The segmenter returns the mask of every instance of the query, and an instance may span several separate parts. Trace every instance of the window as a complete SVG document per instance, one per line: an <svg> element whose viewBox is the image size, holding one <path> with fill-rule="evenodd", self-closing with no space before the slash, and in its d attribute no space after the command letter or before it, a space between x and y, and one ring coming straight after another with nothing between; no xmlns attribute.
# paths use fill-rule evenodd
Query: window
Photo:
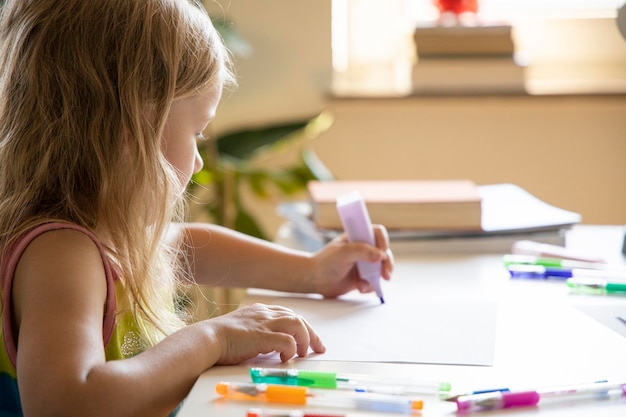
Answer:
<svg viewBox="0 0 626 417"><path fill-rule="evenodd" d="M435 22L438 16L437 10L431 0L332 0L332 34L333 92L338 95L402 95L411 93L410 73L415 59L412 31L417 23ZM574 21L584 19L614 21L617 9L622 5L624 0L479 0L479 18L483 21L512 22L516 35L516 43L521 55L533 55L537 67L544 58L586 61L591 62L586 58L573 56L579 53L592 55L601 61L626 59L620 45L597 49L584 40L575 48L560 48L552 41L544 42L537 38L538 28L544 29L547 21L558 32L563 30L563 21ZM614 53L621 54L617 58L604 56ZM567 55L562 59L563 49L567 49ZM580 31L576 29L572 32L581 37ZM562 39L568 36L561 33L556 33ZM582 53L577 49L590 49Z"/></svg>

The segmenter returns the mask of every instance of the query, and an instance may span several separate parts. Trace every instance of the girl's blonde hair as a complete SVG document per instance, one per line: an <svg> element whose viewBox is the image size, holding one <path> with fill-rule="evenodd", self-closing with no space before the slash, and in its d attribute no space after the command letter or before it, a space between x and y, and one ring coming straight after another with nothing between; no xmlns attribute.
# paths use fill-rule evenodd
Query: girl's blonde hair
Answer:
<svg viewBox="0 0 626 417"><path fill-rule="evenodd" d="M140 330L147 344L152 344L184 324L164 299L174 294L180 273L177 249L164 243L169 222L182 220L184 204L175 170L163 157L161 145L163 126L173 101L193 94L212 83L227 83L233 81L227 51L202 6L185 0L8 0L3 7L0 25L0 228L0 251L4 252L19 235L36 225L51 221L68 221L83 226L99 235L117 269L129 299L118 300L119 305L132 311L140 324L148 324Z"/></svg>

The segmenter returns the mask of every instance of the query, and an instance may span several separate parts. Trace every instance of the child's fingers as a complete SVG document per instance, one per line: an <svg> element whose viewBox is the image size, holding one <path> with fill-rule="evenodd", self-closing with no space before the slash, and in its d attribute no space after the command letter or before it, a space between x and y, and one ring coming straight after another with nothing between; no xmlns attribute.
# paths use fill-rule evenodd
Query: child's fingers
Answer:
<svg viewBox="0 0 626 417"><path fill-rule="evenodd" d="M385 279L389 280L390 279L394 269L395 263L395 259L393 253L390 248L386 250L387 258L383 263L382 275Z"/></svg>
<svg viewBox="0 0 626 417"><path fill-rule="evenodd" d="M290 359L296 354L301 357L306 356L310 347L315 353L323 353L325 348L320 338L315 332L308 322L301 316L297 314L292 310L281 306L271 305L266 308L271 311L274 317L267 325L268 329L278 334L288 335L291 339L291 343L286 344L283 337L276 337L276 342L279 348L273 349L281 353L281 360L285 361Z"/></svg>
<svg viewBox="0 0 626 417"><path fill-rule="evenodd" d="M262 353L276 352L280 354L281 361L286 362L297 354L297 344L294 338L288 334L280 332L270 332L260 340L259 352Z"/></svg>
<svg viewBox="0 0 626 417"><path fill-rule="evenodd" d="M312 350L316 353L325 353L326 349L320 337L314 330L307 320L300 316L301 321L302 321L307 329L309 336L309 345ZM308 354L308 346L306 351L305 349L304 355Z"/></svg>
<svg viewBox="0 0 626 417"><path fill-rule="evenodd" d="M389 280L393 272L395 261L393 254L389 246L390 245L388 233L387 229L381 225L374 225L373 227L376 240L377 247L384 251L385 251L385 258L383 262L382 277Z"/></svg>
<svg viewBox="0 0 626 417"><path fill-rule="evenodd" d="M314 351L320 353L325 350L320 338L304 318L294 313L288 313L272 321L268 328L274 332L289 335L292 339L296 348L295 352L291 351L281 351L281 360L286 361L296 354L301 357L306 356L310 347Z"/></svg>
<svg viewBox="0 0 626 417"><path fill-rule="evenodd" d="M373 229L375 238L376 246L381 249L384 250L388 249L389 245L389 238L387 229L381 225L373 225Z"/></svg>

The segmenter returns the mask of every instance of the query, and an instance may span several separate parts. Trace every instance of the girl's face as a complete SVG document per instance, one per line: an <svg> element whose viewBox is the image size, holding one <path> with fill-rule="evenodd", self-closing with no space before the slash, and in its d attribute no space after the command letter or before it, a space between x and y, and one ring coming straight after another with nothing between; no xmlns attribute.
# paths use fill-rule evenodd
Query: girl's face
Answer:
<svg viewBox="0 0 626 417"><path fill-rule="evenodd" d="M221 83L215 83L196 94L186 98L175 100L172 105L166 121L162 141L164 155L170 164L178 171L182 194L184 191L193 173L197 172L203 167L203 162L197 148L197 140L202 137L202 133L213 119L221 96L222 87Z"/></svg>

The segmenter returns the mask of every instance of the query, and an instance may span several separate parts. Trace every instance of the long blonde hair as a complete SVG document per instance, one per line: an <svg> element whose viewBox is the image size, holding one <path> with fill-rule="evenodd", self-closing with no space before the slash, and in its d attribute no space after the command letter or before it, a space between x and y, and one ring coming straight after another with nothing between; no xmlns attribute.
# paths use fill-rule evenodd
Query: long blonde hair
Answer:
<svg viewBox="0 0 626 417"><path fill-rule="evenodd" d="M100 236L117 268L129 299L117 301L138 317L138 323L149 323L140 331L149 345L183 325L181 319L162 298L174 294L180 273L177 249L165 244L164 236L171 221L183 220L184 202L178 191L176 172L162 155L161 138L165 120L173 100L191 95L207 85L232 81L227 51L201 5L185 0L7 0L4 5L0 25L0 246L1 252L25 231L39 224L56 220L71 222L85 227Z"/></svg>

